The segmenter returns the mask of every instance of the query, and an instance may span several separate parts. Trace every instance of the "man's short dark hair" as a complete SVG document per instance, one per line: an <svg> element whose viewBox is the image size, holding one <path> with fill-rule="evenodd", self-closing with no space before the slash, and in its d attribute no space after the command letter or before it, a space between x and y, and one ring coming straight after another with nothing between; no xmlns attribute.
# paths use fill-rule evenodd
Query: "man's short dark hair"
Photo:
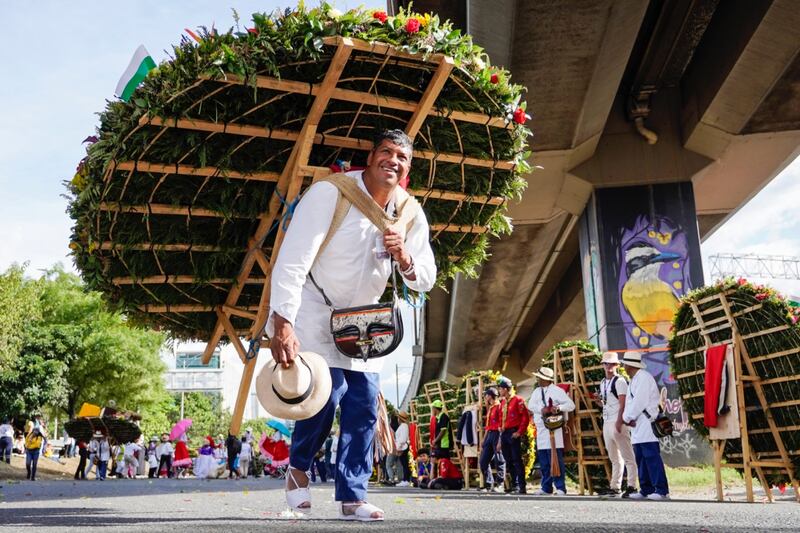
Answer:
<svg viewBox="0 0 800 533"><path fill-rule="evenodd" d="M413 142L407 134L401 130L397 129L392 129L390 130L379 130L373 138L373 150L379 146L384 140L388 140L394 144L408 149L411 152L413 152Z"/></svg>

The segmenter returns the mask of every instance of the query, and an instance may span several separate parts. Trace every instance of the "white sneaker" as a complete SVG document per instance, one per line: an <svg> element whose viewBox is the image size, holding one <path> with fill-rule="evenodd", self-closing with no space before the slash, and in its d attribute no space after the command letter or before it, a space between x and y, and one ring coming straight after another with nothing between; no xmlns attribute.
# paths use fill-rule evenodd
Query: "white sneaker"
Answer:
<svg viewBox="0 0 800 533"><path fill-rule="evenodd" d="M501 486L494 486L491 490L491 492L496 493L504 493L503 487L502 489Z"/></svg>
<svg viewBox="0 0 800 533"><path fill-rule="evenodd" d="M409 482L403 481L402 481L397 484L398 487L407 487L409 486Z"/></svg>
<svg viewBox="0 0 800 533"><path fill-rule="evenodd" d="M556 491L555 489L554 495L558 496L562 496L566 495L566 492L559 489L557 489Z"/></svg>
<svg viewBox="0 0 800 533"><path fill-rule="evenodd" d="M552 495L552 493L550 493L546 492L541 489L536 489L532 494L536 496L548 495Z"/></svg>
<svg viewBox="0 0 800 533"><path fill-rule="evenodd" d="M657 493L652 493L645 497L649 500L661 501L662 500L668 500L670 496L666 495L662 495Z"/></svg>
<svg viewBox="0 0 800 533"><path fill-rule="evenodd" d="M631 493L628 497L628 499L637 500L642 500L648 498L639 492L635 492L637 493Z"/></svg>

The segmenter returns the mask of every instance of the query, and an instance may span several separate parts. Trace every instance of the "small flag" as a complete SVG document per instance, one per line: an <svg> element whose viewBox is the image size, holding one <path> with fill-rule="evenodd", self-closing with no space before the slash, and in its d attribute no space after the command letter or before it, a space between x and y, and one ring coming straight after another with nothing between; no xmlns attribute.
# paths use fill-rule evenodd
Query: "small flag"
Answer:
<svg viewBox="0 0 800 533"><path fill-rule="evenodd" d="M118 83L115 92L123 101L127 102L136 88L144 79L149 71L157 66L143 45L139 45L131 61Z"/></svg>

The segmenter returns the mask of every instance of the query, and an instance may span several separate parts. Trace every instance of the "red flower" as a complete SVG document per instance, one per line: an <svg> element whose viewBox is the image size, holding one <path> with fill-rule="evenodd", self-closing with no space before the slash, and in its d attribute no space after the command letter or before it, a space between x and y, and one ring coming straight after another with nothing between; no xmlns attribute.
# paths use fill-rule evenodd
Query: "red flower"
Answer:
<svg viewBox="0 0 800 533"><path fill-rule="evenodd" d="M256 28L248 28L247 31L252 34L257 35L259 34L259 30Z"/></svg>
<svg viewBox="0 0 800 533"><path fill-rule="evenodd" d="M382 23L383 23L387 20L388 16L386 12L382 11L377 11L373 13L373 18L376 19Z"/></svg>
<svg viewBox="0 0 800 533"><path fill-rule="evenodd" d="M740 278L737 280L738 284L738 285L742 286L746 284L747 282L748 281L744 278Z"/></svg>
<svg viewBox="0 0 800 533"><path fill-rule="evenodd" d="M526 121L527 117L524 109L520 108L518 108L514 111L513 116L513 121L516 123L520 124L524 124Z"/></svg>
<svg viewBox="0 0 800 533"><path fill-rule="evenodd" d="M764 293L758 293L755 295L755 299L759 301L762 301L768 298L768 295Z"/></svg>
<svg viewBox="0 0 800 533"><path fill-rule="evenodd" d="M418 32L420 28L420 23L419 19L415 18L409 18L405 26L405 29L408 33L413 34Z"/></svg>
<svg viewBox="0 0 800 533"><path fill-rule="evenodd" d="M490 81L492 84L496 84L499 82L499 78L498 74L494 73L491 76Z"/></svg>

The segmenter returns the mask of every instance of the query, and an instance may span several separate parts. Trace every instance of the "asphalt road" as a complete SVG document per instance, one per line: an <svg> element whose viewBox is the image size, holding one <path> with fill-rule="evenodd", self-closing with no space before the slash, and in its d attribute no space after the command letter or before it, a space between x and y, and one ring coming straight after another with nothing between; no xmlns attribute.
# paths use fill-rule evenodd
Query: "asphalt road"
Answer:
<svg viewBox="0 0 800 533"><path fill-rule="evenodd" d="M786 498L773 504L754 504L673 499L665 502L642 502L579 496L553 497L482 495L473 491L434 492L408 488L376 488L370 492L370 501L386 510L387 520L381 523L364 524L336 521L337 509L332 498L332 484L313 486L312 491L314 510L311 518L301 519L286 518L281 482L276 480L143 480L0 482L0 531L50 531L62 533L73 531L146 531L193 532L216 531L248 532L253 531L310 531L319 532L369 529L376 531L504 531L530 531L535 529L551 532L576 531L671 531L711 532L798 531L800 527L800 505Z"/></svg>

